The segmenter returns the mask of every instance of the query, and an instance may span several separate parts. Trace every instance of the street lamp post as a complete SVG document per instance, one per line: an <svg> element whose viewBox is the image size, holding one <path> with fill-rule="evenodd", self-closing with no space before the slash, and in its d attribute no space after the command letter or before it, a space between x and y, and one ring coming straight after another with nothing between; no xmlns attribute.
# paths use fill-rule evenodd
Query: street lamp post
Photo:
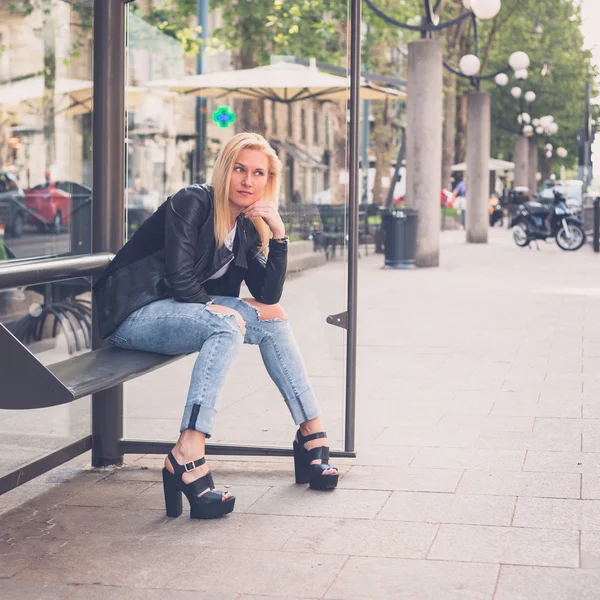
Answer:
<svg viewBox="0 0 600 600"><path fill-rule="evenodd" d="M455 74L469 79L475 90L468 93L467 100L467 137L466 172L468 176L466 218L466 239L468 243L487 243L489 219L488 215L489 179L491 102L489 93L480 92L481 80L494 78L497 85L505 86L509 80L506 72L510 66L517 73L530 60L524 52L516 52L511 55L508 67L494 74L484 75L480 74L481 63L478 57L478 39L477 20L473 14L474 53L463 56L460 61L458 71L444 62L445 67ZM474 0L464 0L466 6L471 6Z"/></svg>
<svg viewBox="0 0 600 600"><path fill-rule="evenodd" d="M424 14L420 25L411 25L397 21L384 13L370 0L364 0L369 8L388 23L401 28L420 32L421 39L408 43L408 56L406 158L407 176L406 197L408 206L419 211L416 250L416 265L420 267L434 267L439 265L439 243L441 224L440 200L442 151L443 69L442 47L440 41L432 39L432 34L474 16L483 19L493 18L500 9L501 0L462 0L468 11L454 19L441 23L437 12L442 0L424 0Z"/></svg>
<svg viewBox="0 0 600 600"><path fill-rule="evenodd" d="M529 114L524 112L525 94L523 91L524 83L528 75L527 69L530 63L529 58L524 52L514 52L509 59L509 63L520 86L511 88L511 95L520 102L519 112L520 134L516 141L514 153L515 172L514 177L514 187L520 186L527 187L529 182L529 141L525 134L531 127Z"/></svg>

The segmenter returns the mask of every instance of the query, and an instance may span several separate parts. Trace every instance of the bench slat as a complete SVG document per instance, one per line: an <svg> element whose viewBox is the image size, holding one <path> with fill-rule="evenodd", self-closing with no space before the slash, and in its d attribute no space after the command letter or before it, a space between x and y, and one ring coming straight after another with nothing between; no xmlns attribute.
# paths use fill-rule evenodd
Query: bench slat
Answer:
<svg viewBox="0 0 600 600"><path fill-rule="evenodd" d="M0 409L19 410L43 408L64 404L93 393L107 389L152 371L157 368L182 358L184 355L173 356L108 347L82 354L45 367L4 325L0 323Z"/></svg>
<svg viewBox="0 0 600 600"><path fill-rule="evenodd" d="M94 392L107 389L136 377L150 372L157 368L180 359L183 355L171 356L147 352L128 350L112 347L108 347L86 353L48 366L48 370L68 388L73 395L73 399L81 398Z"/></svg>

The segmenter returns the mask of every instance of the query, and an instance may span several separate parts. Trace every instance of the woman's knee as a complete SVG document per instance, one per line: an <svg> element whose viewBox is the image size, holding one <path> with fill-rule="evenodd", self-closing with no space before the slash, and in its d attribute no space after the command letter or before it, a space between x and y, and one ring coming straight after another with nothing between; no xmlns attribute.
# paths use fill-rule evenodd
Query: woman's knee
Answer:
<svg viewBox="0 0 600 600"><path fill-rule="evenodd" d="M283 308L278 304L274 304L270 305L261 303L253 299L244 299L244 301L257 309L260 320L270 320L274 319L283 320L287 320L287 316Z"/></svg>
<svg viewBox="0 0 600 600"><path fill-rule="evenodd" d="M239 312L231 308L219 305L214 305L214 304L207 307L208 310L224 322L226 322L231 319L234 319L242 334L245 335L246 331L246 326L245 322L243 318Z"/></svg>

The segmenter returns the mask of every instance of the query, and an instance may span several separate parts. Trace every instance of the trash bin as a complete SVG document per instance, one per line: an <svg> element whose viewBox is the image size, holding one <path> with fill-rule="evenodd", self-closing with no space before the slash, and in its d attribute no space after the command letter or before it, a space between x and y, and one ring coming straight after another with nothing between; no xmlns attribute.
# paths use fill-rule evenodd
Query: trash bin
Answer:
<svg viewBox="0 0 600 600"><path fill-rule="evenodd" d="M383 214L384 245L385 267L399 269L410 269L415 268L416 248L416 240L418 216L418 210L407 208L397 208Z"/></svg>

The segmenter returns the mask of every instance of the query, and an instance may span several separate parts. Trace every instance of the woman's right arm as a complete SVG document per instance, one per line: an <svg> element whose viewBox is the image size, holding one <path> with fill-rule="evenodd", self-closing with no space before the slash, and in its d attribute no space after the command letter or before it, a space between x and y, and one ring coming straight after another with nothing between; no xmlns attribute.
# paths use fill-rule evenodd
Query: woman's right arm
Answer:
<svg viewBox="0 0 600 600"><path fill-rule="evenodd" d="M203 190L184 188L171 197L167 202L165 233L166 279L176 301L192 303L209 303L211 299L195 274L196 254L199 233L209 214L209 204L199 200L197 194L205 193Z"/></svg>

